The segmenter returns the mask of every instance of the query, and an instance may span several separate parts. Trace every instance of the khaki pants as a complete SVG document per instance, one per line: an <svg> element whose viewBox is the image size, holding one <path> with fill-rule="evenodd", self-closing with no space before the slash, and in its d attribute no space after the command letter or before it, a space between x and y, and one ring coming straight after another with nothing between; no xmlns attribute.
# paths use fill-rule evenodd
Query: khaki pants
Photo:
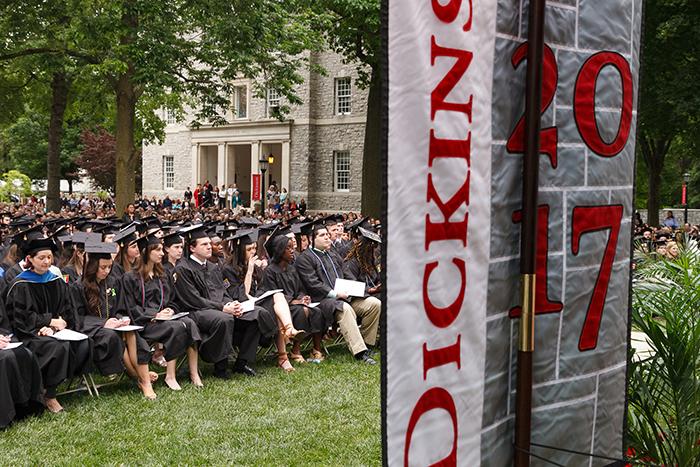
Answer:
<svg viewBox="0 0 700 467"><path fill-rule="evenodd" d="M377 337L381 307L381 301L374 297L366 298L354 298L350 304L343 302L343 311L337 311L335 316L339 326L340 331L347 343L352 354L356 355L361 352L367 350L367 345L375 345ZM362 320L362 329L358 328L357 321L358 315Z"/></svg>

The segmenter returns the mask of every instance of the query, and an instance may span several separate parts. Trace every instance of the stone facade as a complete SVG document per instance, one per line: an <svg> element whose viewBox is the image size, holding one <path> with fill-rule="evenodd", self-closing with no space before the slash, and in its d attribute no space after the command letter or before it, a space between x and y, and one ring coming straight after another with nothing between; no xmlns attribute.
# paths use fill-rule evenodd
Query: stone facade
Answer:
<svg viewBox="0 0 700 467"><path fill-rule="evenodd" d="M227 124L214 127L204 124L198 129L191 128L182 123L167 124L164 144L143 145L143 193L147 196L181 198L185 189L207 180L217 185L237 183L246 203L250 202L251 174L259 173L258 159L272 153L275 161L267 171L266 186L274 179L280 188L286 188L294 200L306 199L309 210L360 210L363 145L368 93L357 85L358 74L355 65L344 63L339 55L331 52L309 54L311 62L326 69L326 76L306 71L304 83L297 87L296 93L303 101L302 105L293 107L283 123L267 116L267 99L255 97L250 80L241 80L235 84L247 87L247 118L234 117L235 98L226 116ZM343 114L336 113L336 79L349 77L351 85L351 112ZM335 158L338 151L348 152L350 169L347 189L339 190L336 185ZM172 156L174 175L172 187L166 187L165 156Z"/></svg>

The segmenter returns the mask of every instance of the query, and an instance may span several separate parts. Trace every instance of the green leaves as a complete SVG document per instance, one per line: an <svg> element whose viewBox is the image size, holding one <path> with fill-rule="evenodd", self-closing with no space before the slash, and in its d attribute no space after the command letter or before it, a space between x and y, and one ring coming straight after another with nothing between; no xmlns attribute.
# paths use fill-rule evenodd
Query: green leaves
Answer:
<svg viewBox="0 0 700 467"><path fill-rule="evenodd" d="M629 442L642 459L665 465L698 465L700 461L700 383L698 379L700 368L700 324L697 314L700 303L700 249L695 241L690 241L677 260L657 259L647 256L643 258L638 269L633 289L633 327L646 334L649 343L653 350L653 356L640 360L632 360L630 365L628 431Z"/></svg>

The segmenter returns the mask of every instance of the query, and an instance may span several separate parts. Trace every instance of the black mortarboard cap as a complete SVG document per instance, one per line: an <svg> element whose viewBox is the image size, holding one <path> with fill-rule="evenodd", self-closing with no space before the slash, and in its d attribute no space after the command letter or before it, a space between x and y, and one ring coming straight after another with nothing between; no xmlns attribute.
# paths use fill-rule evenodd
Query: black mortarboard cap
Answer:
<svg viewBox="0 0 700 467"><path fill-rule="evenodd" d="M162 239L153 235L148 235L137 240L138 247L140 252L144 254L147 247L151 245L162 244Z"/></svg>
<svg viewBox="0 0 700 467"><path fill-rule="evenodd" d="M256 242L258 238L258 229L243 229L236 232L236 234L231 238L236 241L240 244L245 245Z"/></svg>
<svg viewBox="0 0 700 467"><path fill-rule="evenodd" d="M326 216L323 220L326 225L335 225L339 223L343 222L344 218L343 215L339 214L335 213L337 214L333 214Z"/></svg>
<svg viewBox="0 0 700 467"><path fill-rule="evenodd" d="M165 247L169 247L176 244L181 243L183 242L183 238L179 232L175 232L175 233L170 234L163 237L163 243Z"/></svg>
<svg viewBox="0 0 700 467"><path fill-rule="evenodd" d="M376 233L362 227L358 227L359 232L362 237L374 242L378 243L382 243L381 237Z"/></svg>
<svg viewBox="0 0 700 467"><path fill-rule="evenodd" d="M86 244L85 248L85 252L87 253L89 258L106 259L111 259L111 255L117 252L117 245L114 243L108 243L101 242L95 243Z"/></svg>
<svg viewBox="0 0 700 467"><path fill-rule="evenodd" d="M185 238L186 242L189 243L193 240L208 237L206 230L206 226L202 224L195 225L183 228L180 230L180 234Z"/></svg>
<svg viewBox="0 0 700 467"><path fill-rule="evenodd" d="M50 238L36 238L30 240L24 245L23 250L23 255L31 255L37 252L45 250L50 250L55 253L58 249L56 244L54 240Z"/></svg>
<svg viewBox="0 0 700 467"><path fill-rule="evenodd" d="M44 238L42 225L37 225L29 228L16 233L13 236L13 242L21 246L22 244L34 239L40 238Z"/></svg>
<svg viewBox="0 0 700 467"><path fill-rule="evenodd" d="M136 240L136 225L132 225L128 227L119 231L115 236L113 240L114 243L117 243L123 246L128 244Z"/></svg>
<svg viewBox="0 0 700 467"><path fill-rule="evenodd" d="M262 223L257 218L251 217L243 217L238 220L239 225L249 227L256 227L261 225Z"/></svg>
<svg viewBox="0 0 700 467"><path fill-rule="evenodd" d="M292 233L302 235L307 235L307 236L311 235L313 227L313 222L300 222L292 225L291 227Z"/></svg>

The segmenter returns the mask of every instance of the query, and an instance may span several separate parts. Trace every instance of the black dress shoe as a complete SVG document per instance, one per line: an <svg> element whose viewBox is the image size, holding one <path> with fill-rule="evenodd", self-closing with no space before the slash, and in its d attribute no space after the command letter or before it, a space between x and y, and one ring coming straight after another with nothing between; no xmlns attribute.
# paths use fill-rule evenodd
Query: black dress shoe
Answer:
<svg viewBox="0 0 700 467"><path fill-rule="evenodd" d="M241 365L233 367L233 372L236 373L243 374L247 376L256 376L257 374L255 370L251 367L247 365Z"/></svg>
<svg viewBox="0 0 700 467"><path fill-rule="evenodd" d="M375 365L376 361L371 357L368 351L364 351L354 356L356 357L354 358L356 359L363 363L371 365Z"/></svg>
<svg viewBox="0 0 700 467"><path fill-rule="evenodd" d="M230 379L230 374L227 368L228 362L226 360L219 362L215 363L214 368L214 376L217 378L226 380Z"/></svg>

